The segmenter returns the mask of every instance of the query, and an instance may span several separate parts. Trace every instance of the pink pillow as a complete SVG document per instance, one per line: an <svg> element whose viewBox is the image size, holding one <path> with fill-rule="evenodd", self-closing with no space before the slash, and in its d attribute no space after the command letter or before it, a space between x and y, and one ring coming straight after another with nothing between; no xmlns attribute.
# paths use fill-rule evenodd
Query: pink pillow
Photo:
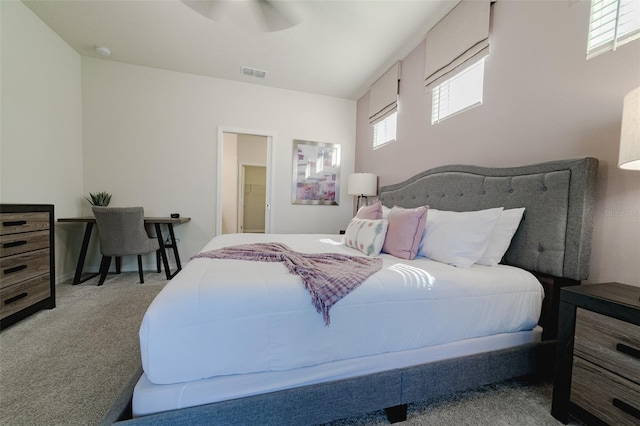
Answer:
<svg viewBox="0 0 640 426"><path fill-rule="evenodd" d="M378 220L382 219L382 205L380 201L377 202L370 206L364 206L360 208L357 212L355 217L360 218L358 219Z"/></svg>
<svg viewBox="0 0 640 426"><path fill-rule="evenodd" d="M387 233L382 251L391 254L396 257L410 260L416 257L421 239L425 226L427 216L428 206L424 206L413 209L407 209L394 206L389 213Z"/></svg>

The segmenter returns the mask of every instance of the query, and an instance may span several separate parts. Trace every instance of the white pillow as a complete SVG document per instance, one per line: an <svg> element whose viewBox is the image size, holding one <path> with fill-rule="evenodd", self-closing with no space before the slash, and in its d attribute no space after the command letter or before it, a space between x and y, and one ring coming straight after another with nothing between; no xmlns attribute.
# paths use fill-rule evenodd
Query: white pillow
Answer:
<svg viewBox="0 0 640 426"><path fill-rule="evenodd" d="M503 207L476 211L458 212L429 209L427 216L427 221L418 253L419 256L423 256L437 261L461 267L468 267L475 263L484 253L488 245L491 234L502 213Z"/></svg>
<svg viewBox="0 0 640 426"><path fill-rule="evenodd" d="M391 210L391 209L383 205L382 208L382 219L387 219L389 214Z"/></svg>
<svg viewBox="0 0 640 426"><path fill-rule="evenodd" d="M355 217L350 221L345 233L344 241L346 246L354 248L370 256L377 256L380 252L384 243L388 224L387 220L382 219L378 220L362 219Z"/></svg>
<svg viewBox="0 0 640 426"><path fill-rule="evenodd" d="M483 265L496 266L502 259L509 246L522 218L525 208L503 210L503 211L490 237L487 248L482 256L476 263Z"/></svg>

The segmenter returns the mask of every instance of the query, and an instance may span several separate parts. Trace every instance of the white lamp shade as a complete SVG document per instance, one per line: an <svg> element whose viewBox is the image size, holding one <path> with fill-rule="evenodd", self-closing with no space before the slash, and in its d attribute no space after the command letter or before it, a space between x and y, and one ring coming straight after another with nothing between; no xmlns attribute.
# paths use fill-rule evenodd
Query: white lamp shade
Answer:
<svg viewBox="0 0 640 426"><path fill-rule="evenodd" d="M348 194L355 196L372 196L377 194L377 175L370 173L355 173L348 176Z"/></svg>
<svg viewBox="0 0 640 426"><path fill-rule="evenodd" d="M640 86L630 92L624 97L619 156L619 167L623 169L636 170L640 170Z"/></svg>

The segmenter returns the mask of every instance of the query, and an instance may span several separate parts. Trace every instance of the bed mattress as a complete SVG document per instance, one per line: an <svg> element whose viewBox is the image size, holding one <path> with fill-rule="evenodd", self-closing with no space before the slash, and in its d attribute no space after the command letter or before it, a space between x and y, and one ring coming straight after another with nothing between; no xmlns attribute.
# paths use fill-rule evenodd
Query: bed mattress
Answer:
<svg viewBox="0 0 640 426"><path fill-rule="evenodd" d="M311 298L298 276L289 273L282 264L233 260L192 259L178 275L172 279L151 304L143 319L140 331L141 355L146 382L158 385L174 384L224 376L288 371L381 354L408 351L477 337L531 330L536 326L540 313L543 296L542 287L534 276L521 269L500 265L493 267L475 265L470 268L459 268L422 258L409 261L382 254L383 267L332 308L329 327L311 304ZM285 235L233 234L215 237L202 251L233 245L273 241L284 243L295 251L311 253L333 252L356 255L360 252L340 244L340 235Z"/></svg>
<svg viewBox="0 0 640 426"><path fill-rule="evenodd" d="M540 341L543 329L537 325L533 330L510 333L502 333L489 336L468 339L416 349L341 360L319 365L289 370L220 376L183 383L160 385L151 383L144 372L135 387L132 402L132 413L134 417L139 417L171 410L196 406L325 382L356 377L448 359L514 347Z"/></svg>

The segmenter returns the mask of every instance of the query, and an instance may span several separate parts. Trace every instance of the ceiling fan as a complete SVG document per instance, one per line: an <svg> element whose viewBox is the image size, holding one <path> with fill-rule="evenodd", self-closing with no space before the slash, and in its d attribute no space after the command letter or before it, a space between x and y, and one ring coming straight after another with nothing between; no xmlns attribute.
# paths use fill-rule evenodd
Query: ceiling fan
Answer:
<svg viewBox="0 0 640 426"><path fill-rule="evenodd" d="M181 2L203 16L215 21L220 21L224 19L229 19L236 23L256 27L259 31L270 32L281 31L298 25L301 21L288 6L292 2L287 2L275 0L181 0Z"/></svg>

